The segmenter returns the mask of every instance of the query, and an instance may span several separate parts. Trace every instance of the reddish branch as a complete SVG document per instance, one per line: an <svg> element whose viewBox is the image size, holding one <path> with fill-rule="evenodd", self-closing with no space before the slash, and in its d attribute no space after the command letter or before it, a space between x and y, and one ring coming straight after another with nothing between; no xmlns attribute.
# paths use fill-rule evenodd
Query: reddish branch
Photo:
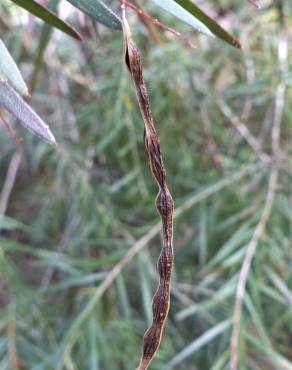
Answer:
<svg viewBox="0 0 292 370"><path fill-rule="evenodd" d="M146 13L136 6L126 0L120 0L121 4L135 11L138 15L146 20L167 31L171 33L180 39L181 39L181 41L187 45L192 48L196 48L196 46L191 42L189 38L178 31L162 23L156 18L151 17L150 15Z"/></svg>

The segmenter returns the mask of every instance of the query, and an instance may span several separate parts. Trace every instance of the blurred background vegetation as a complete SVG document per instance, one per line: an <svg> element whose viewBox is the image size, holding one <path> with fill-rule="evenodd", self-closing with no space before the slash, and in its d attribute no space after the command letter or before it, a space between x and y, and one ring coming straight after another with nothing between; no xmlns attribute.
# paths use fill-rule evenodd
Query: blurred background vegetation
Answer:
<svg viewBox="0 0 292 370"><path fill-rule="evenodd" d="M59 15L73 24L83 36L84 42L78 42L36 20L7 0L0 3L0 23L1 37L17 62L28 85L35 84L30 103L50 126L59 144L56 150L14 125L23 142L21 148L0 124L0 293L0 370L97 370L134 369L139 360L142 336L151 321L151 299L157 285L156 261L161 248L159 218L154 205L157 189L150 173L143 141L143 125L130 77L122 62L123 50L122 34L94 23L70 5L60 2ZM232 322L239 271L255 231L263 221L263 211L270 202L271 209L265 231L259 239L249 274L240 327L239 370L291 369L291 251L289 243L291 239L291 127L291 75L281 55L281 37L292 33L288 2L262 0L259 11L246 0L199 1L220 23L239 37L244 51L239 51L219 40L200 35L147 2L139 2L140 6L174 28L189 34L197 49L191 49L169 34L145 25L131 10L127 11L134 38L141 49L153 113L159 133L168 179L176 203L175 232L175 263L172 291L172 303L161 346L150 369L216 370L229 368ZM271 190L271 174L275 171L277 176ZM277 148L277 128L280 135Z"/></svg>

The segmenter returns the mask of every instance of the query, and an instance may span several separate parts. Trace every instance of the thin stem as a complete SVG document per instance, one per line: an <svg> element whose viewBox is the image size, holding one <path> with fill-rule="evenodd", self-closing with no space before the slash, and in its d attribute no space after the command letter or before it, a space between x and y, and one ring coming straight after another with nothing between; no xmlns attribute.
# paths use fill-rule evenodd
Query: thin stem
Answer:
<svg viewBox="0 0 292 370"><path fill-rule="evenodd" d="M272 133L271 136L274 161L272 163L272 167L269 179L266 200L260 220L256 227L253 235L247 247L246 254L239 274L239 278L236 293L235 304L233 316L233 326L230 344L231 357L230 360L230 366L231 370L238 370L238 361L240 328L242 313L242 308L246 290L246 286L253 258L256 252L257 247L260 240L264 235L266 227L272 213L277 189L279 167L277 161L280 149L280 135L284 103L285 93L285 81L284 77L287 67L287 39L281 34L278 46L278 55L279 63L282 74L281 82L279 84L276 90L275 99L275 106Z"/></svg>
<svg viewBox="0 0 292 370"><path fill-rule="evenodd" d="M189 38L181 33L170 27L162 23L156 18L151 17L150 15L143 11L142 10L126 0L120 0L121 3L127 7L132 9L133 10L141 17L142 17L148 21L161 28L171 33L182 40L182 42L192 48L196 48L196 46L191 42Z"/></svg>
<svg viewBox="0 0 292 370"><path fill-rule="evenodd" d="M11 159L8 169L2 192L0 195L0 216L5 215L9 199L14 186L17 174L22 158L22 149L20 146L19 148L14 154Z"/></svg>

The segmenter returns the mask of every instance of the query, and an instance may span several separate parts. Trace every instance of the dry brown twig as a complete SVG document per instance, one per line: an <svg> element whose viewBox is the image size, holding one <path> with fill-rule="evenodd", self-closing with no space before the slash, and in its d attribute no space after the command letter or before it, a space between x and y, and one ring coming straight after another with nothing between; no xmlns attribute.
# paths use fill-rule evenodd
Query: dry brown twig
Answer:
<svg viewBox="0 0 292 370"><path fill-rule="evenodd" d="M0 108L0 122L2 122L4 126L10 135L14 140L17 145L20 145L22 142L22 138L19 137L9 122L5 119L4 114L3 116Z"/></svg>
<svg viewBox="0 0 292 370"><path fill-rule="evenodd" d="M0 216L5 215L9 199L14 186L17 174L22 158L22 149L20 145L18 149L15 153L14 153L11 159L8 169L2 192L0 196Z"/></svg>
<svg viewBox="0 0 292 370"><path fill-rule="evenodd" d="M127 0L120 0L122 8L123 7L128 7L135 11L140 17L140 18L145 20L151 24L157 26L179 38L183 43L192 48L196 48L196 47L187 36L186 36L172 28L162 23L156 18L151 17L151 16Z"/></svg>
<svg viewBox="0 0 292 370"><path fill-rule="evenodd" d="M0 195L0 218L6 214L8 204L12 191L14 187L17 175L22 159L22 141L17 136L13 129L7 121L4 118L0 116L4 125L14 139L18 147L17 151L13 155L10 161L7 172L2 191ZM20 368L18 354L17 356L16 341L15 309L16 304L14 295L11 293L10 315L10 319L7 328L8 350L9 364L12 368L16 370ZM1 223L0 225L0 234L1 232Z"/></svg>
<svg viewBox="0 0 292 370"><path fill-rule="evenodd" d="M125 62L133 80L140 109L144 124L144 140L146 149L148 154L150 167L153 175L156 180L159 187L159 191L156 200L156 208L161 217L163 234L163 246L158 261L157 266L160 278L158 287L152 302L153 320L152 324L145 334L143 340L143 348L142 355L138 370L146 370L155 355L160 343L164 325L169 312L170 300L170 292L171 276L173 264L173 210L174 206L172 197L166 183L166 174L160 150L160 141L153 121L148 94L144 79L140 51L131 38L130 28L125 15L125 4L122 5L123 15L122 19L125 44Z"/></svg>
<svg viewBox="0 0 292 370"><path fill-rule="evenodd" d="M2 122L4 126L14 140L18 148L12 157L9 165L7 173L2 192L0 196L0 216L5 215L9 199L14 186L16 177L22 158L22 138L19 137L13 128L10 124L5 118L2 114L0 109L0 122ZM1 232L1 225L0 230Z"/></svg>
<svg viewBox="0 0 292 370"><path fill-rule="evenodd" d="M21 364L20 365L20 360L18 357L16 345L16 301L14 295L11 293L9 309L9 319L7 327L7 333L8 349L9 365L11 369L16 370L20 370Z"/></svg>
<svg viewBox="0 0 292 370"><path fill-rule="evenodd" d="M250 3L256 7L258 9L260 9L260 5L258 4L256 0L248 0L249 2Z"/></svg>
<svg viewBox="0 0 292 370"><path fill-rule="evenodd" d="M246 290L246 286L253 258L260 240L263 236L273 208L275 199L278 180L278 172L279 168L277 159L280 151L280 136L284 102L285 94L285 76L287 68L287 41L284 35L280 35L278 47L278 57L281 73L281 80L276 90L273 125L271 137L272 142L273 160L269 179L266 199L260 220L256 227L253 235L247 247L246 253L239 275L238 285L236 291L235 306L233 316L233 326L230 344L230 351L231 355L230 362L230 370L238 370L238 359L239 345L240 327L242 312L242 308Z"/></svg>

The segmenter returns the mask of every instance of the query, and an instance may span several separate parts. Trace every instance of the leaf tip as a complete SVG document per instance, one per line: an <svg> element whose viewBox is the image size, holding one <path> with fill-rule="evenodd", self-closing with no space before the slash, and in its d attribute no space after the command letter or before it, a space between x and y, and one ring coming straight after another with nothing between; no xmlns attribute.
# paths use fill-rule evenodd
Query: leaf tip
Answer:
<svg viewBox="0 0 292 370"><path fill-rule="evenodd" d="M26 86L26 88L22 93L23 96L27 98L31 98L31 95L27 88Z"/></svg>
<svg viewBox="0 0 292 370"><path fill-rule="evenodd" d="M73 28L74 32L72 35L77 41L82 42L84 41L82 36L79 32L74 29Z"/></svg>
<svg viewBox="0 0 292 370"><path fill-rule="evenodd" d="M56 148L57 146L58 148L58 145L54 136L48 127L47 128L47 134L45 140L47 140L48 143Z"/></svg>
<svg viewBox="0 0 292 370"><path fill-rule="evenodd" d="M241 43L238 39L234 39L232 43L234 47L240 50L243 50L243 47Z"/></svg>

